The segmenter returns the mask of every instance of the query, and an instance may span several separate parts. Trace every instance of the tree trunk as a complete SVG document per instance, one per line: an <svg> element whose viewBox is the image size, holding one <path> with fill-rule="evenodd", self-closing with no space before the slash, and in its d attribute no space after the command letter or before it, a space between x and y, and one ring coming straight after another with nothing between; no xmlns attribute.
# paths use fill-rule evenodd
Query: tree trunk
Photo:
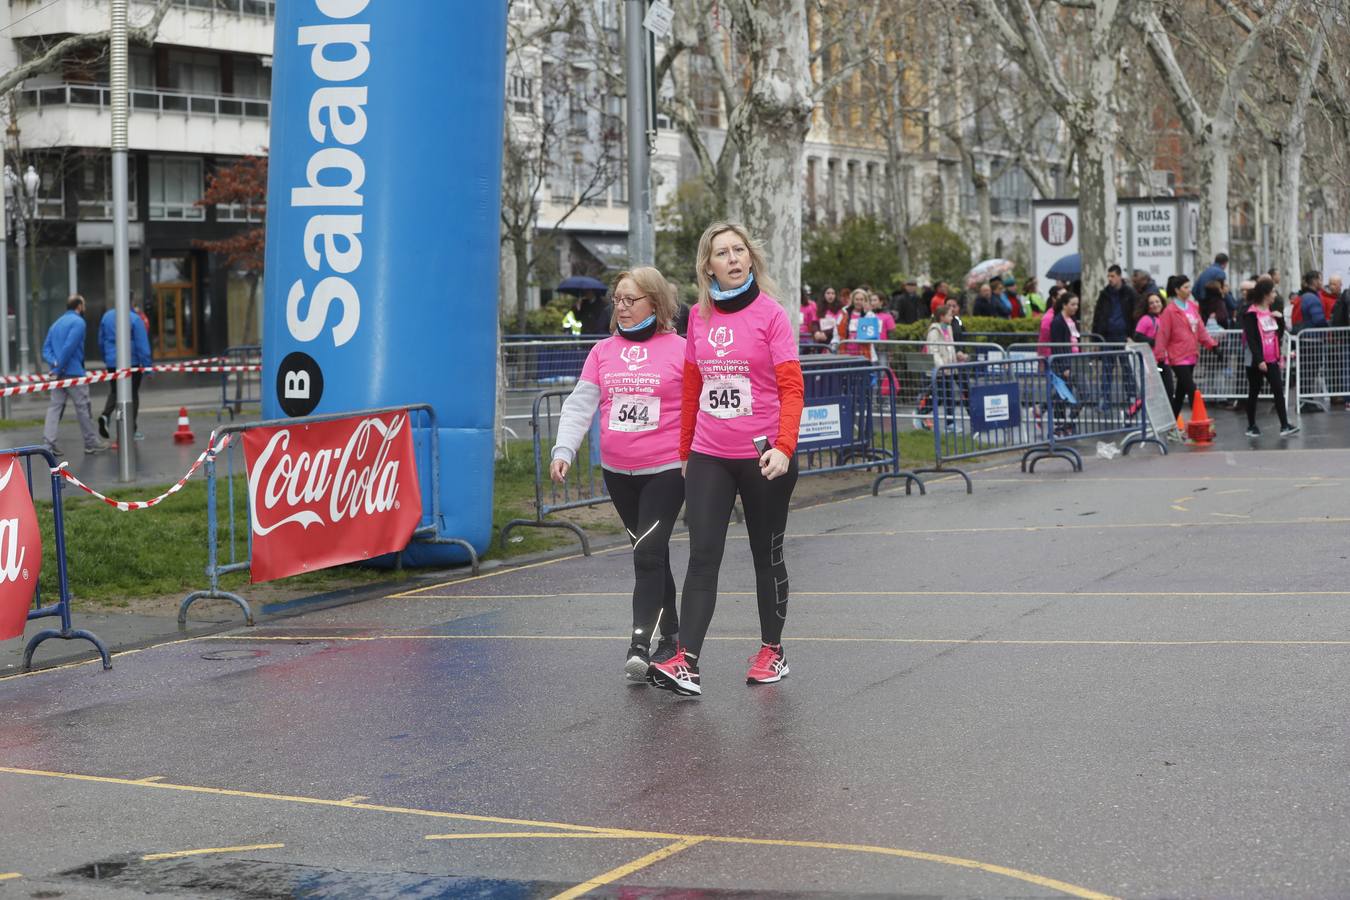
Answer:
<svg viewBox="0 0 1350 900"><path fill-rule="evenodd" d="M517 325L517 333L526 334L528 330L526 320L529 280L528 242L524 235L514 235L510 238L515 264L515 290Z"/></svg>
<svg viewBox="0 0 1350 900"><path fill-rule="evenodd" d="M1082 263L1082 289L1079 318L1085 329L1090 327L1096 297L1105 285L1107 269L1114 262L1117 195L1115 184L1115 135L1096 131L1086 134L1075 134L1075 145L1080 163L1079 202L1080 256Z"/></svg>
<svg viewBox="0 0 1350 900"><path fill-rule="evenodd" d="M251 273L248 277L250 284L250 289L247 303L242 341L243 345L251 345L259 343L256 337L255 327L257 315L256 301L258 292L258 277L257 273Z"/></svg>
<svg viewBox="0 0 1350 900"><path fill-rule="evenodd" d="M1274 256L1277 264L1292 284L1301 276L1299 214L1302 199L1301 170L1307 142L1306 129L1307 109L1323 53L1331 16L1339 13L1342 3L1337 2L1322 11L1320 26L1314 30L1313 44L1307 64L1300 73L1298 87L1288 120L1281 132L1286 138L1281 150L1278 185L1274 203L1275 247Z"/></svg>
<svg viewBox="0 0 1350 900"><path fill-rule="evenodd" d="M813 105L808 50L806 0L758 0L753 4L747 3L737 22L744 54L751 62L751 91L733 114L731 126L740 150L740 164L735 193L739 201L735 206L747 228L764 246L770 276L779 284L779 301L795 324L799 316L802 224L803 150Z"/></svg>
<svg viewBox="0 0 1350 900"><path fill-rule="evenodd" d="M1201 192L1197 241L1200 261L1208 261L1221 252L1230 253L1230 218L1229 195L1231 183L1231 168L1233 133L1232 123L1223 123L1216 119L1210 132L1195 148L1197 152L1197 182L1205 187Z"/></svg>
<svg viewBox="0 0 1350 900"><path fill-rule="evenodd" d="M980 260L987 259L993 257L993 236L991 188L989 179L976 171L974 179L979 219Z"/></svg>

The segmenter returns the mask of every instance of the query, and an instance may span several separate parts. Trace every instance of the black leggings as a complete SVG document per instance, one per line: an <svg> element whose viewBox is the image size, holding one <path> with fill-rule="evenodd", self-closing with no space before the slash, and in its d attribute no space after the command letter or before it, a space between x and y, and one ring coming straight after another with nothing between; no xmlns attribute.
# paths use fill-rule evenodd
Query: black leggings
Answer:
<svg viewBox="0 0 1350 900"><path fill-rule="evenodd" d="M737 494L741 497L756 577L756 588L762 642L779 644L787 613L788 581L783 545L790 500L799 473L795 456L791 459L787 473L769 481L760 472L758 458L726 459L693 452L688 460L686 484L686 516L690 537L690 558L683 590L681 646L689 653L698 656L715 608L719 575L730 517Z"/></svg>
<svg viewBox="0 0 1350 900"><path fill-rule="evenodd" d="M1284 389L1280 367L1277 363L1267 363L1267 371L1263 373L1257 366L1248 366L1247 371L1249 386L1246 409L1249 426L1256 426L1256 408L1263 380L1268 383L1274 396L1275 408L1282 427L1288 427L1289 424Z"/></svg>
<svg viewBox="0 0 1350 900"><path fill-rule="evenodd" d="M132 396L131 409L132 421L132 433L137 430L139 403L139 389L141 384L143 373L137 370L131 374ZM117 381L112 381L109 392L102 415L111 418L116 407Z"/></svg>
<svg viewBox="0 0 1350 900"><path fill-rule="evenodd" d="M685 482L678 468L651 474L629 475L603 470L603 476L607 490L634 546L633 559L635 578L632 605L633 612L632 643L647 647L658 623L662 634L668 636L678 632L678 619L675 603L676 590L670 566L669 540L684 499Z"/></svg>
<svg viewBox="0 0 1350 900"><path fill-rule="evenodd" d="M1171 369L1175 380L1175 391L1172 397L1173 416L1179 415L1186 401L1192 401L1196 388L1193 374L1195 365L1172 365Z"/></svg>

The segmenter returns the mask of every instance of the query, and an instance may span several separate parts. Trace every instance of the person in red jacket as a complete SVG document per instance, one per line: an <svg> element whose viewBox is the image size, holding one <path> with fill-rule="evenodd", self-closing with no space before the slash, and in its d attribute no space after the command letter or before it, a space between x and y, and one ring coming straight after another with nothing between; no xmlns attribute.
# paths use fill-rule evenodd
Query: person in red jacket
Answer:
<svg viewBox="0 0 1350 900"><path fill-rule="evenodd" d="M684 369L680 456L686 463L686 520L689 531L689 560L681 604L680 648L674 659L652 664L648 674L655 685L685 695L701 695L699 659L716 602L718 581L730 517L737 495L741 499L755 573L762 643L745 677L748 685L777 682L789 673L782 642L788 599L784 544L789 502L797 479L796 451L804 390L796 338L786 312L773 296L762 252L742 225L716 222L705 231L699 243L696 268L701 299L690 316Z"/></svg>
<svg viewBox="0 0 1350 900"><path fill-rule="evenodd" d="M1191 299L1189 278L1184 275L1172 275L1168 281L1167 292L1170 299L1159 319L1154 348L1156 359L1170 367L1175 384L1175 392L1172 399L1173 414L1178 416L1185 402L1192 399L1195 393L1194 368L1198 362L1199 344L1221 355L1215 339L1204 326L1197 304Z"/></svg>

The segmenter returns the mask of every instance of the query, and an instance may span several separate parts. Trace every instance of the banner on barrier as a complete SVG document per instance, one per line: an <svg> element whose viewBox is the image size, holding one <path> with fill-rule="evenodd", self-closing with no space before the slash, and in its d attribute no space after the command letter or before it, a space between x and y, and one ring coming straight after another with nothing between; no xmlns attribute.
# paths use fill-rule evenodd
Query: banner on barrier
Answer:
<svg viewBox="0 0 1350 900"><path fill-rule="evenodd" d="M969 409L972 431L983 432L998 428L1017 429L1020 425L1020 405L1018 384L1014 382L971 386L969 398Z"/></svg>
<svg viewBox="0 0 1350 900"><path fill-rule="evenodd" d="M405 411L378 416L356 417L307 425L252 429L242 435L249 488L252 547L251 577L254 583L401 551L406 547L423 514L409 417Z"/></svg>
<svg viewBox="0 0 1350 900"><path fill-rule="evenodd" d="M0 641L22 636L33 599L42 562L41 538L35 510L26 480L15 457L11 457L0 479Z"/></svg>
<svg viewBox="0 0 1350 900"><path fill-rule="evenodd" d="M840 397L840 401L804 407L799 429L799 444L823 441L841 441L843 434L841 408L846 399Z"/></svg>

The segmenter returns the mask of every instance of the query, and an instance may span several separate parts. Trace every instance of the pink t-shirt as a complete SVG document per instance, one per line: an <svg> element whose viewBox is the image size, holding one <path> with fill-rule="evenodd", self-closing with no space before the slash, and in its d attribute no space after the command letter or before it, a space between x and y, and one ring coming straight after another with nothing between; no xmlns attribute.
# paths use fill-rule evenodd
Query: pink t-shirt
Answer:
<svg viewBox="0 0 1350 900"><path fill-rule="evenodd" d="M778 440L780 404L775 366L798 359L798 345L787 315L776 300L763 293L742 310L729 314L714 309L710 322L705 322L700 306L691 311L684 359L697 366L703 378L691 450L726 459L756 458L759 454L752 443L756 436L766 436L771 444Z"/></svg>
<svg viewBox="0 0 1350 900"><path fill-rule="evenodd" d="M1135 332L1151 339L1156 339L1158 332L1158 323L1157 316L1146 313L1136 324ZM1153 353L1156 361L1161 361L1162 355L1161 349L1155 340L1153 347Z"/></svg>
<svg viewBox="0 0 1350 900"><path fill-rule="evenodd" d="M674 333L656 334L644 342L635 342L616 335L597 343L587 356L580 378L599 387L600 445L602 463L609 468L623 470L643 469L679 461L680 416L685 339Z"/></svg>
<svg viewBox="0 0 1350 900"><path fill-rule="evenodd" d="M1050 341L1050 335L1051 325L1055 315L1053 310L1047 310L1042 316L1039 326L1039 340L1042 345L1047 345ZM1038 356L1044 357L1048 357L1053 353L1052 348L1045 346L1040 346L1037 351Z"/></svg>
<svg viewBox="0 0 1350 900"><path fill-rule="evenodd" d="M1263 361L1267 363L1278 363L1280 358L1278 323L1275 317L1266 309L1254 306L1249 309L1255 313L1263 351Z"/></svg>
<svg viewBox="0 0 1350 900"><path fill-rule="evenodd" d="M800 311L801 320L800 329L800 334L808 338L813 337L819 317L814 303L806 303L801 306Z"/></svg>

